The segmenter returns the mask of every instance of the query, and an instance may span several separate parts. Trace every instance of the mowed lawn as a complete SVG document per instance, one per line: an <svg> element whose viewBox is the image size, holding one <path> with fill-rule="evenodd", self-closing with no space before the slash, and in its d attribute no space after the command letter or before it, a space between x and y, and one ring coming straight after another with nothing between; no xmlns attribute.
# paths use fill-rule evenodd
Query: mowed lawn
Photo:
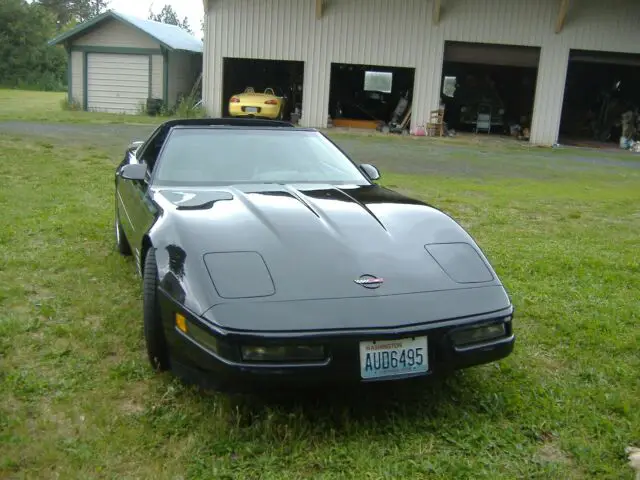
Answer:
<svg viewBox="0 0 640 480"><path fill-rule="evenodd" d="M158 123L158 119L144 115L132 115L134 116L63 110L62 106L68 97L67 92L49 92L0 89L0 121L23 121L56 122L83 124L89 123L94 124L143 124Z"/></svg>
<svg viewBox="0 0 640 480"><path fill-rule="evenodd" d="M470 478L633 479L624 450L627 445L640 445L640 169L597 165L546 174L511 175L522 161L531 173L532 158L515 158L507 176L494 169L483 178L450 171L418 175L384 172L384 184L415 194L456 217L478 240L508 288L516 308L517 345L513 355L500 362L459 372L453 377L412 389L396 384L359 393L337 392L278 401L252 396L230 396L186 388L169 375L154 375L147 363L142 340L140 284L131 261L116 254L113 242L113 169L121 157L120 149L96 146L88 139L65 140L35 136L0 133L0 208L3 216L0 237L0 478L296 479L301 478ZM395 140L407 154L418 155L423 141ZM485 153L465 154L474 168L493 159ZM424 158L424 163L437 162L437 151ZM356 158L363 142L349 146ZM564 161L556 152L551 163Z"/></svg>

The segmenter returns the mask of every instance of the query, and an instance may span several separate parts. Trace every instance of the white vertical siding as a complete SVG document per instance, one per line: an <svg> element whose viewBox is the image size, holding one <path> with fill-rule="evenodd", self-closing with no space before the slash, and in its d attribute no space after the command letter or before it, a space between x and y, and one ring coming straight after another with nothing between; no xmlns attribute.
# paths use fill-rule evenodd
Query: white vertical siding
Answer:
<svg viewBox="0 0 640 480"><path fill-rule="evenodd" d="M569 56L569 47L558 37L547 40L541 50L534 101L531 128L531 143L548 145L556 143L560 124Z"/></svg>
<svg viewBox="0 0 640 480"><path fill-rule="evenodd" d="M331 62L373 64L416 68L412 125L423 123L439 102L445 40L532 46L542 47L531 139L537 143L554 143L558 132L569 49L601 50L640 53L640 2L633 0L584 0L572 2L564 29L559 35L554 32L560 0L443 0L440 25L432 25L433 0L328 0L322 19L315 19L315 0L218 0L209 3L205 49L204 99L210 113L220 114L222 110L222 58L237 57L305 61L302 124L310 126L326 126Z"/></svg>
<svg viewBox="0 0 640 480"><path fill-rule="evenodd" d="M84 56L83 52L75 51L71 53L71 91L72 99L79 103L82 107L84 100Z"/></svg>
<svg viewBox="0 0 640 480"><path fill-rule="evenodd" d="M164 99L164 59L162 55L157 54L152 56L152 61L151 70L152 68L151 83L152 83L151 88L152 98L159 99Z"/></svg>
<svg viewBox="0 0 640 480"><path fill-rule="evenodd" d="M75 45L113 47L141 48L152 49L160 49L160 44L150 36L122 22L112 19L99 27L78 38L74 43Z"/></svg>

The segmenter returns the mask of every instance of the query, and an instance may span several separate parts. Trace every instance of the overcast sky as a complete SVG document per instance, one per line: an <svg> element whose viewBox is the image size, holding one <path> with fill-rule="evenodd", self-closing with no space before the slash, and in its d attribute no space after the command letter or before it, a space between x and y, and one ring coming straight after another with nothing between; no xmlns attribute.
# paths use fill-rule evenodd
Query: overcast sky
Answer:
<svg viewBox="0 0 640 480"><path fill-rule="evenodd" d="M204 15L203 4L203 0L111 0L109 7L113 10L139 17L144 19L148 18L149 9L151 6L155 14L160 12L165 4L170 4L177 13L179 18L188 17L190 25L196 36L201 39L201 21Z"/></svg>

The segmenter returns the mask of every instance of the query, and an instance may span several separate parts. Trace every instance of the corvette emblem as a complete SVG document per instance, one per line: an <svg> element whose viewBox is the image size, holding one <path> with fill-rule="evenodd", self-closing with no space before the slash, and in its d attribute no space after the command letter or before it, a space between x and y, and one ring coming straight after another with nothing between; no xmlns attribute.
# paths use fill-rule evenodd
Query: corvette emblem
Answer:
<svg viewBox="0 0 640 480"><path fill-rule="evenodd" d="M354 282L366 288L371 289L375 289L380 287L384 282L385 279L366 274L368 275L363 275L357 279L354 280Z"/></svg>

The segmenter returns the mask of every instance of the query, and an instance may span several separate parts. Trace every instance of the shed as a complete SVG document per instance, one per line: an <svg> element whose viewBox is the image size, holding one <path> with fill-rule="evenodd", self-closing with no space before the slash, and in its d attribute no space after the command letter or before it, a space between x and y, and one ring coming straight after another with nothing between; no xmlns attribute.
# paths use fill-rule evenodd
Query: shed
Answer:
<svg viewBox="0 0 640 480"><path fill-rule="evenodd" d="M110 10L52 39L48 45L64 45L69 55L69 83L68 90L69 100L76 102L88 111L135 114L140 112L150 98L169 107L173 107L182 95L188 95L202 70L202 41L177 26L141 19Z"/></svg>

